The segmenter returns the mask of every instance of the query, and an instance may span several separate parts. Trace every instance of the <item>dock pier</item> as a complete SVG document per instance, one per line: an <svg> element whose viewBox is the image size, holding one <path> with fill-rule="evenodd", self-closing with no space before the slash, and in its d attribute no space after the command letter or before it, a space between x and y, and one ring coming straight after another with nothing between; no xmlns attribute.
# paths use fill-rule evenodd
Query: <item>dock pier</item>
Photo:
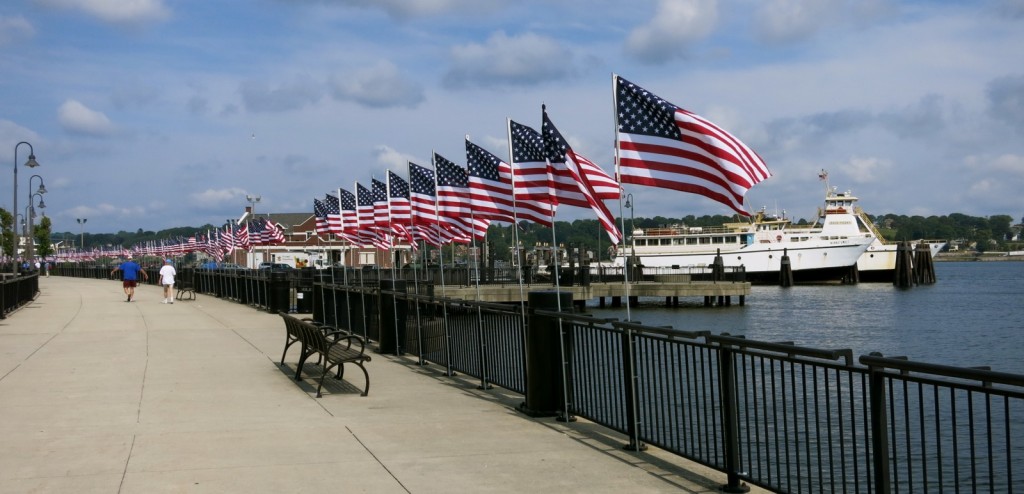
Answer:
<svg viewBox="0 0 1024 494"><path fill-rule="evenodd" d="M664 298L668 306L677 306L680 298L690 297L702 299L705 306L732 306L732 298L737 296L739 305L745 305L745 297L750 294L751 286L749 282L686 281L682 282L645 281L628 284L628 293L631 305L636 303L639 297L651 297ZM479 287L445 286L445 296L452 298L497 303L521 303L529 290L536 290L537 286L525 286L521 292L519 285L483 285ZM599 306L604 307L608 298L612 307L621 306L622 299L627 296L626 284L618 283L591 283L585 286L560 286L558 290L571 292L574 306L584 306L588 300L598 299Z"/></svg>

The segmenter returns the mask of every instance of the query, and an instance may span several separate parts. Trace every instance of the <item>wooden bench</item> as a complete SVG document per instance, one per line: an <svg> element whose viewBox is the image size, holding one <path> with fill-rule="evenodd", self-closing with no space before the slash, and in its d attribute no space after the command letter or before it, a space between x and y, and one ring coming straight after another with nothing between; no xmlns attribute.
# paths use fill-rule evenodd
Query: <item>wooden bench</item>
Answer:
<svg viewBox="0 0 1024 494"><path fill-rule="evenodd" d="M364 373L365 383L361 396L367 396L370 384L368 373L363 363L371 361L371 356L365 353L365 342L360 336L327 326L318 326L307 320L301 320L283 312L279 312L286 326L286 341L281 361L282 366L289 347L296 343L300 344L300 358L296 368L295 380L299 382L304 363L311 355L316 355L325 369L319 379L316 397L322 397L322 387L324 379L333 369L337 368L337 378L342 380L344 373L344 364L349 363L357 365Z"/></svg>

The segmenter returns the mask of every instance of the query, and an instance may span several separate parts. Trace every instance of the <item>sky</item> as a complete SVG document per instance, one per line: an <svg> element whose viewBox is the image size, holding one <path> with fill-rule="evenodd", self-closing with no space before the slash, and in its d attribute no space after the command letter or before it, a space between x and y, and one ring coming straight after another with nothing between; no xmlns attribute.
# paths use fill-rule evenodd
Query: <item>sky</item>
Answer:
<svg viewBox="0 0 1024 494"><path fill-rule="evenodd" d="M45 212L56 231L107 233L223 223L240 215L257 195L256 213L312 212L312 199L394 172L407 177L407 162L429 165L433 151L464 166L464 137L507 159L507 118L539 129L542 103L573 148L612 173L615 135L611 75L617 74L671 102L717 123L761 155L773 176L747 192L746 207L811 219L824 199L820 171L827 170L830 185L855 194L870 214L1024 216L1024 0L941 1L857 0L89 0L5 0L0 5L0 150L18 165L18 209L26 206L33 173L46 181ZM726 206L694 194L630 185L636 217L732 214ZM0 205L10 211L13 173L0 173ZM593 218L589 210L562 207L556 219ZM29 149L21 141L29 142L41 167L23 168Z"/></svg>

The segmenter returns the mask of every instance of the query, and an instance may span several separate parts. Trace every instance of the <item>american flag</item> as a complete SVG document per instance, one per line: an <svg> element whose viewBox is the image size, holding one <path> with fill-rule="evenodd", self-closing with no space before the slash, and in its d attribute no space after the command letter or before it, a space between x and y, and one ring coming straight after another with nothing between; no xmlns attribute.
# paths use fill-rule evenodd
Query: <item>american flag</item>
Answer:
<svg viewBox="0 0 1024 494"><path fill-rule="evenodd" d="M552 193L550 172L545 154L543 137L531 128L509 119L509 139L511 150L513 177L513 190L517 206L533 212L533 221L551 227L557 203Z"/></svg>
<svg viewBox="0 0 1024 494"><path fill-rule="evenodd" d="M411 206L409 198L410 191L408 183L398 175L389 170L388 173L388 194L390 205L391 223L393 231L401 238L408 240L415 248L415 244L407 228L412 225L411 210Z"/></svg>
<svg viewBox="0 0 1024 494"><path fill-rule="evenodd" d="M566 204L577 205L577 195L585 201L583 207L588 207L593 210L602 226L608 234L613 244L617 244L622 241L622 236L615 224L615 219L599 196L592 184L596 182L604 184L611 180L600 168L574 152L560 132L556 128L544 109L543 114L543 133L547 155L550 163L558 170L564 170L572 181L572 185L576 187L575 194L565 190L565 195L572 198L571 202L567 199ZM560 196L563 189L569 186L558 186ZM588 162L591 166L584 168L581 162ZM617 199L620 194L617 190L612 198Z"/></svg>
<svg viewBox="0 0 1024 494"><path fill-rule="evenodd" d="M283 232L279 225L268 219L263 218L259 218L249 222L248 231L249 238L252 245L263 245L283 243L284 239Z"/></svg>
<svg viewBox="0 0 1024 494"><path fill-rule="evenodd" d="M251 237L249 235L249 228L247 222L235 226L233 231L226 227L225 233L221 235L222 246L227 245L232 245L232 247L225 247L226 252L227 251L233 250L233 246L238 246L246 250L250 250L253 244Z"/></svg>
<svg viewBox="0 0 1024 494"><path fill-rule="evenodd" d="M313 200L313 209L315 220L315 232L319 234L322 233L329 233L330 231L327 215L327 211L324 202L323 202L315 198Z"/></svg>
<svg viewBox="0 0 1024 494"><path fill-rule="evenodd" d="M411 212L414 225L428 225L437 223L436 198L436 188L433 170L409 162Z"/></svg>
<svg viewBox="0 0 1024 494"><path fill-rule="evenodd" d="M359 234L359 228L356 198L353 192L339 188L339 200L341 209L342 225L342 237L351 243L358 246L362 246Z"/></svg>
<svg viewBox="0 0 1024 494"><path fill-rule="evenodd" d="M342 234L342 218L339 198L330 194L326 194L323 202L326 213L329 233Z"/></svg>
<svg viewBox="0 0 1024 494"><path fill-rule="evenodd" d="M436 173L436 190L439 221L447 228L468 235L472 235L478 238L484 238L489 224L489 220L475 217L469 198L468 179L467 171L438 154L434 152L434 161Z"/></svg>
<svg viewBox="0 0 1024 494"><path fill-rule="evenodd" d="M511 174L511 167L493 154L473 143L467 138L465 142L467 161L469 192L471 205L477 217L512 223L516 221L514 212L515 204L512 193Z"/></svg>
<svg viewBox="0 0 1024 494"><path fill-rule="evenodd" d="M374 214L374 226L380 231L384 233L388 232L390 228L390 224L389 203L387 190L387 186L384 182L374 178L371 181L371 190Z"/></svg>
<svg viewBox="0 0 1024 494"><path fill-rule="evenodd" d="M743 208L744 195L749 188L771 176L765 164L759 156L738 139L711 122L677 106L618 76L613 76L615 80L615 98L618 124L617 135L619 154L618 176L621 182L672 189L702 195L726 205L742 215L750 215Z"/></svg>
<svg viewBox="0 0 1024 494"><path fill-rule="evenodd" d="M358 223L358 234L363 246L370 244L382 249L389 249L387 241L379 233L375 228L375 209L371 190L356 182L356 207Z"/></svg>

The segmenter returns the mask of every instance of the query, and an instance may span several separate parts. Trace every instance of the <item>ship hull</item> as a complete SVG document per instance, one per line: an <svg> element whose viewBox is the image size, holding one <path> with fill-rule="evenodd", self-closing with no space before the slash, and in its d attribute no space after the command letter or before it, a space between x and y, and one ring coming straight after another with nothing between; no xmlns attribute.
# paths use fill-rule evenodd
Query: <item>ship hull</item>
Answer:
<svg viewBox="0 0 1024 494"><path fill-rule="evenodd" d="M779 284L783 256L788 255L794 283L839 283L847 279L861 254L866 249L869 239L834 240L830 245L806 246L788 245L783 243L773 244L756 244L732 251L717 252L696 252L684 253L652 252L639 249L634 250L636 257L643 266L664 269L712 266L717 255L721 255L724 266L729 267L743 266L746 276L746 280L756 284ZM614 260L616 265L623 266L626 259L621 255Z"/></svg>

